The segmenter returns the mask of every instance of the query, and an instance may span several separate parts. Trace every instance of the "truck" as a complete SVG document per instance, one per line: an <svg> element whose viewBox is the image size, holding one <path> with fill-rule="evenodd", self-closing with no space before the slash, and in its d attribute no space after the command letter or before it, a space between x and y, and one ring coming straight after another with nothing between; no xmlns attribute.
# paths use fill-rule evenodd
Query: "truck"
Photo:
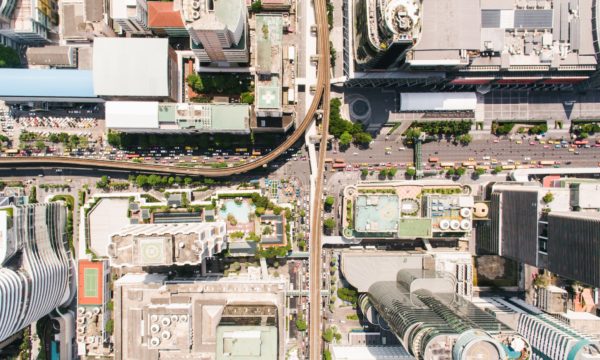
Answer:
<svg viewBox="0 0 600 360"><path fill-rule="evenodd" d="M439 162L439 158L437 157L430 156L428 160L428 161L432 163L436 163Z"/></svg>

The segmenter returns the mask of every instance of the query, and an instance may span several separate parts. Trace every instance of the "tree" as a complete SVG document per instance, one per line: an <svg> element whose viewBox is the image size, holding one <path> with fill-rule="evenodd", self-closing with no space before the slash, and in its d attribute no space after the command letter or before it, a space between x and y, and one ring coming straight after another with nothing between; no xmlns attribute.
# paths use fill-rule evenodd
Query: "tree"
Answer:
<svg viewBox="0 0 600 360"><path fill-rule="evenodd" d="M298 247L299 247L301 251L306 251L306 241L304 240L300 240L298 243Z"/></svg>
<svg viewBox="0 0 600 360"><path fill-rule="evenodd" d="M360 132L354 135L354 142L360 145L366 145L370 144L372 140L372 136L368 133L364 132Z"/></svg>
<svg viewBox="0 0 600 360"><path fill-rule="evenodd" d="M192 178L188 177L186 177L183 179L184 185L189 186L193 182Z"/></svg>
<svg viewBox="0 0 600 360"><path fill-rule="evenodd" d="M135 179L136 185L139 187L143 187L147 185L148 183L148 177L145 175L138 175Z"/></svg>
<svg viewBox="0 0 600 360"><path fill-rule="evenodd" d="M388 174L388 170L384 168L385 169L381 169L379 173L379 177L380 179L384 179L386 178Z"/></svg>
<svg viewBox="0 0 600 360"><path fill-rule="evenodd" d="M307 325L306 321L301 317L303 316L299 316L296 320L295 323L298 330L299 331L306 331L307 329Z"/></svg>
<svg viewBox="0 0 600 360"><path fill-rule="evenodd" d="M327 342L332 342L335 334L332 328L329 328L325 330L322 335L323 340Z"/></svg>
<svg viewBox="0 0 600 360"><path fill-rule="evenodd" d="M266 225L268 226L264 226L262 232L263 235L270 235L274 232L273 231L271 227L271 226Z"/></svg>
<svg viewBox="0 0 600 360"><path fill-rule="evenodd" d="M579 134L579 138L584 139L588 138L589 136L590 135L586 132L582 132Z"/></svg>
<svg viewBox="0 0 600 360"><path fill-rule="evenodd" d="M406 176L410 177L414 177L416 174L416 169L411 167L407 169L405 173L406 175Z"/></svg>
<svg viewBox="0 0 600 360"><path fill-rule="evenodd" d="M467 145L473 140L472 136L469 134L463 134L458 137L458 140L461 144L466 146Z"/></svg>
<svg viewBox="0 0 600 360"><path fill-rule="evenodd" d="M386 175L390 178L394 178L398 170L396 167L391 167L393 168L388 169L388 174Z"/></svg>
<svg viewBox="0 0 600 360"><path fill-rule="evenodd" d="M254 103L255 97L253 93L254 92L242 92L240 96L240 102L247 104L251 104L250 105Z"/></svg>
<svg viewBox="0 0 600 360"><path fill-rule="evenodd" d="M486 170L483 168L479 167L475 169L474 173L475 177L478 177L484 174L485 174Z"/></svg>
<svg viewBox="0 0 600 360"><path fill-rule="evenodd" d="M456 174L456 170L454 168L450 168L446 171L446 175L449 176L454 176Z"/></svg>
<svg viewBox="0 0 600 360"><path fill-rule="evenodd" d="M542 200L546 203L550 203L554 200L554 196L552 192L547 192L544 196Z"/></svg>
<svg viewBox="0 0 600 360"><path fill-rule="evenodd" d="M368 174L368 169L363 168L362 170L361 168L361 175L364 179Z"/></svg>
<svg viewBox="0 0 600 360"><path fill-rule="evenodd" d="M493 174L497 174L501 172L503 170L501 166L496 166L492 171Z"/></svg>
<svg viewBox="0 0 600 360"><path fill-rule="evenodd" d="M456 169L456 175L460 177L461 176L462 176L466 173L466 169L462 167L460 167Z"/></svg>
<svg viewBox="0 0 600 360"><path fill-rule="evenodd" d="M419 128L415 128L411 127L405 133L406 138L409 139L414 139L420 137L421 133L421 131Z"/></svg>
<svg viewBox="0 0 600 360"><path fill-rule="evenodd" d="M190 74L186 79L188 84L196 93L200 93L204 91L204 85L202 79L199 75L194 73L195 74Z"/></svg>
<svg viewBox="0 0 600 360"><path fill-rule="evenodd" d="M37 190L36 186L32 186L30 190L29 199L29 203L33 204L37 203Z"/></svg>
<svg viewBox="0 0 600 360"><path fill-rule="evenodd" d="M346 131L342 133L339 140L340 140L340 145L344 147L347 147L352 142L353 138L351 134L348 132Z"/></svg>
<svg viewBox="0 0 600 360"><path fill-rule="evenodd" d="M105 330L108 334L112 335L114 330L114 320L112 319L108 319L105 326Z"/></svg>
<svg viewBox="0 0 600 360"><path fill-rule="evenodd" d="M329 232L330 232L335 228L336 224L335 220L331 218L329 218L323 221L323 225L326 231Z"/></svg>
<svg viewBox="0 0 600 360"><path fill-rule="evenodd" d="M58 134L54 133L52 133L48 136L48 140L53 143L58 143L60 142L60 138Z"/></svg>
<svg viewBox="0 0 600 360"><path fill-rule="evenodd" d="M326 208L329 209L332 207L335 201L335 198L332 196L327 196L324 203Z"/></svg>
<svg viewBox="0 0 600 360"><path fill-rule="evenodd" d="M252 12L254 12L256 13L261 11L262 9L262 4L260 0L255 0L257 1L252 2L251 8Z"/></svg>
<svg viewBox="0 0 600 360"><path fill-rule="evenodd" d="M96 183L96 187L102 189L103 189L107 188L109 184L109 180L107 176L102 176L100 180Z"/></svg>
<svg viewBox="0 0 600 360"><path fill-rule="evenodd" d="M37 140L35 145L36 149L38 149L40 151L44 151L46 150L46 146L43 140Z"/></svg>
<svg viewBox="0 0 600 360"><path fill-rule="evenodd" d="M323 354L323 360L331 360L332 358L331 352L327 349L324 349Z"/></svg>
<svg viewBox="0 0 600 360"><path fill-rule="evenodd" d="M20 66L20 59L18 53L14 49L7 47L3 45L0 45L0 68L14 68Z"/></svg>

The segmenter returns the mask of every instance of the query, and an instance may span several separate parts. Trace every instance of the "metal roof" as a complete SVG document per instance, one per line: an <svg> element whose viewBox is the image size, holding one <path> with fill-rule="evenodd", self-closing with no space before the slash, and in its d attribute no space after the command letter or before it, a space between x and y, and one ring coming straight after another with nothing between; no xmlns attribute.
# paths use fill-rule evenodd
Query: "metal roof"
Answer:
<svg viewBox="0 0 600 360"><path fill-rule="evenodd" d="M67 70L45 69L0 69L0 97L28 97L32 98L41 97L53 98L57 97L68 98L92 98L96 97L93 90L93 83L92 72L87 70Z"/></svg>
<svg viewBox="0 0 600 360"><path fill-rule="evenodd" d="M149 97L164 97L169 96L168 39L150 38L94 38L93 62L94 76L94 90L97 95L116 96Z"/></svg>

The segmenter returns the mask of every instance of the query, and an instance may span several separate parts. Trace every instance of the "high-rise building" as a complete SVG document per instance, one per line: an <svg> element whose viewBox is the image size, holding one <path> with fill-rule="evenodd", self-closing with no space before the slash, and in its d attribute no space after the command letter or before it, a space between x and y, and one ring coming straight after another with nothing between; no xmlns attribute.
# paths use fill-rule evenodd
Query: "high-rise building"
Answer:
<svg viewBox="0 0 600 360"><path fill-rule="evenodd" d="M142 35L151 34L151 33L148 27L148 5L146 0L111 0L110 12L110 16L117 25L124 31L129 34Z"/></svg>
<svg viewBox="0 0 600 360"><path fill-rule="evenodd" d="M49 43L50 33L57 33L58 19L58 0L3 0L0 6L0 34L20 44L27 45L36 45ZM9 18L9 21L2 21L2 17L5 20Z"/></svg>
<svg viewBox="0 0 600 360"><path fill-rule="evenodd" d="M440 2L433 0L346 0L344 38L349 52L344 54L346 86L434 86L438 89L469 89L498 87L567 88L582 84L596 75L598 47L595 41L598 32L595 0L496 1L462 0Z"/></svg>
<svg viewBox="0 0 600 360"><path fill-rule="evenodd" d="M166 275L129 273L115 282L114 291L115 344L114 355L116 360L157 359L242 359L253 360L285 358L286 320L285 310L287 282L283 278L267 279L237 278L168 280Z"/></svg>
<svg viewBox="0 0 600 360"><path fill-rule="evenodd" d="M158 224L138 224L127 226L111 236L111 240L108 251L112 266L149 266L197 264L201 264L205 258L214 255L224 250L226 231L224 222L211 222L209 223L180 223Z"/></svg>
<svg viewBox="0 0 600 360"><path fill-rule="evenodd" d="M600 342L596 339L573 328L554 317L547 314L517 298L507 299L495 297L491 298L479 298L473 300L477 307L483 309L508 327L518 331L531 345L533 352L530 358L534 360L551 359L577 359L596 360L600 359Z"/></svg>
<svg viewBox="0 0 600 360"><path fill-rule="evenodd" d="M568 187L558 188L543 188L536 184L495 185L491 193L489 227L484 227L477 233L477 248L479 253L496 254L536 267L546 269L556 274L594 286L600 286L600 257L595 250L600 244L600 214L594 206L598 206L594 199L599 196L599 192L593 184L567 183ZM573 204L585 205L585 211L577 211L580 207ZM583 200L580 192L582 188L587 190ZM550 192L552 200L544 200Z"/></svg>
<svg viewBox="0 0 600 360"><path fill-rule="evenodd" d="M396 281L385 281L377 282L370 286L368 293L359 297L359 304L363 313L370 321L395 334L406 349L418 359L510 359L527 358L531 353L530 347L525 339L492 316L478 308L469 301L455 293L455 281L449 273L420 269L407 269L397 272Z"/></svg>
<svg viewBox="0 0 600 360"><path fill-rule="evenodd" d="M66 224L66 211L64 206L58 203L48 203L5 208L0 214L0 342L46 315L56 308L67 303L72 297L71 282L73 265L66 238L65 228Z"/></svg>
<svg viewBox="0 0 600 360"><path fill-rule="evenodd" d="M183 0L183 11L187 24L187 28L192 41L192 50L201 63L210 63L220 66L230 66L234 64L246 64L249 60L247 18L247 8L244 0Z"/></svg>

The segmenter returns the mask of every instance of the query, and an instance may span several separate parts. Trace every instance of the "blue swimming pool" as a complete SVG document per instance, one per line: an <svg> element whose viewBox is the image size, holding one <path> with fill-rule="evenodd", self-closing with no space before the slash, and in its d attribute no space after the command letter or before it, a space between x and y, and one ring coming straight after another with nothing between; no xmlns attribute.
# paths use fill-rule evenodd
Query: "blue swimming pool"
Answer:
<svg viewBox="0 0 600 360"><path fill-rule="evenodd" d="M245 200L240 204L236 204L235 200L229 199L224 202L226 209L224 210L220 210L220 215L222 219L226 219L229 214L233 215L239 223L248 223L250 220L249 215L255 211L255 206L250 204Z"/></svg>

